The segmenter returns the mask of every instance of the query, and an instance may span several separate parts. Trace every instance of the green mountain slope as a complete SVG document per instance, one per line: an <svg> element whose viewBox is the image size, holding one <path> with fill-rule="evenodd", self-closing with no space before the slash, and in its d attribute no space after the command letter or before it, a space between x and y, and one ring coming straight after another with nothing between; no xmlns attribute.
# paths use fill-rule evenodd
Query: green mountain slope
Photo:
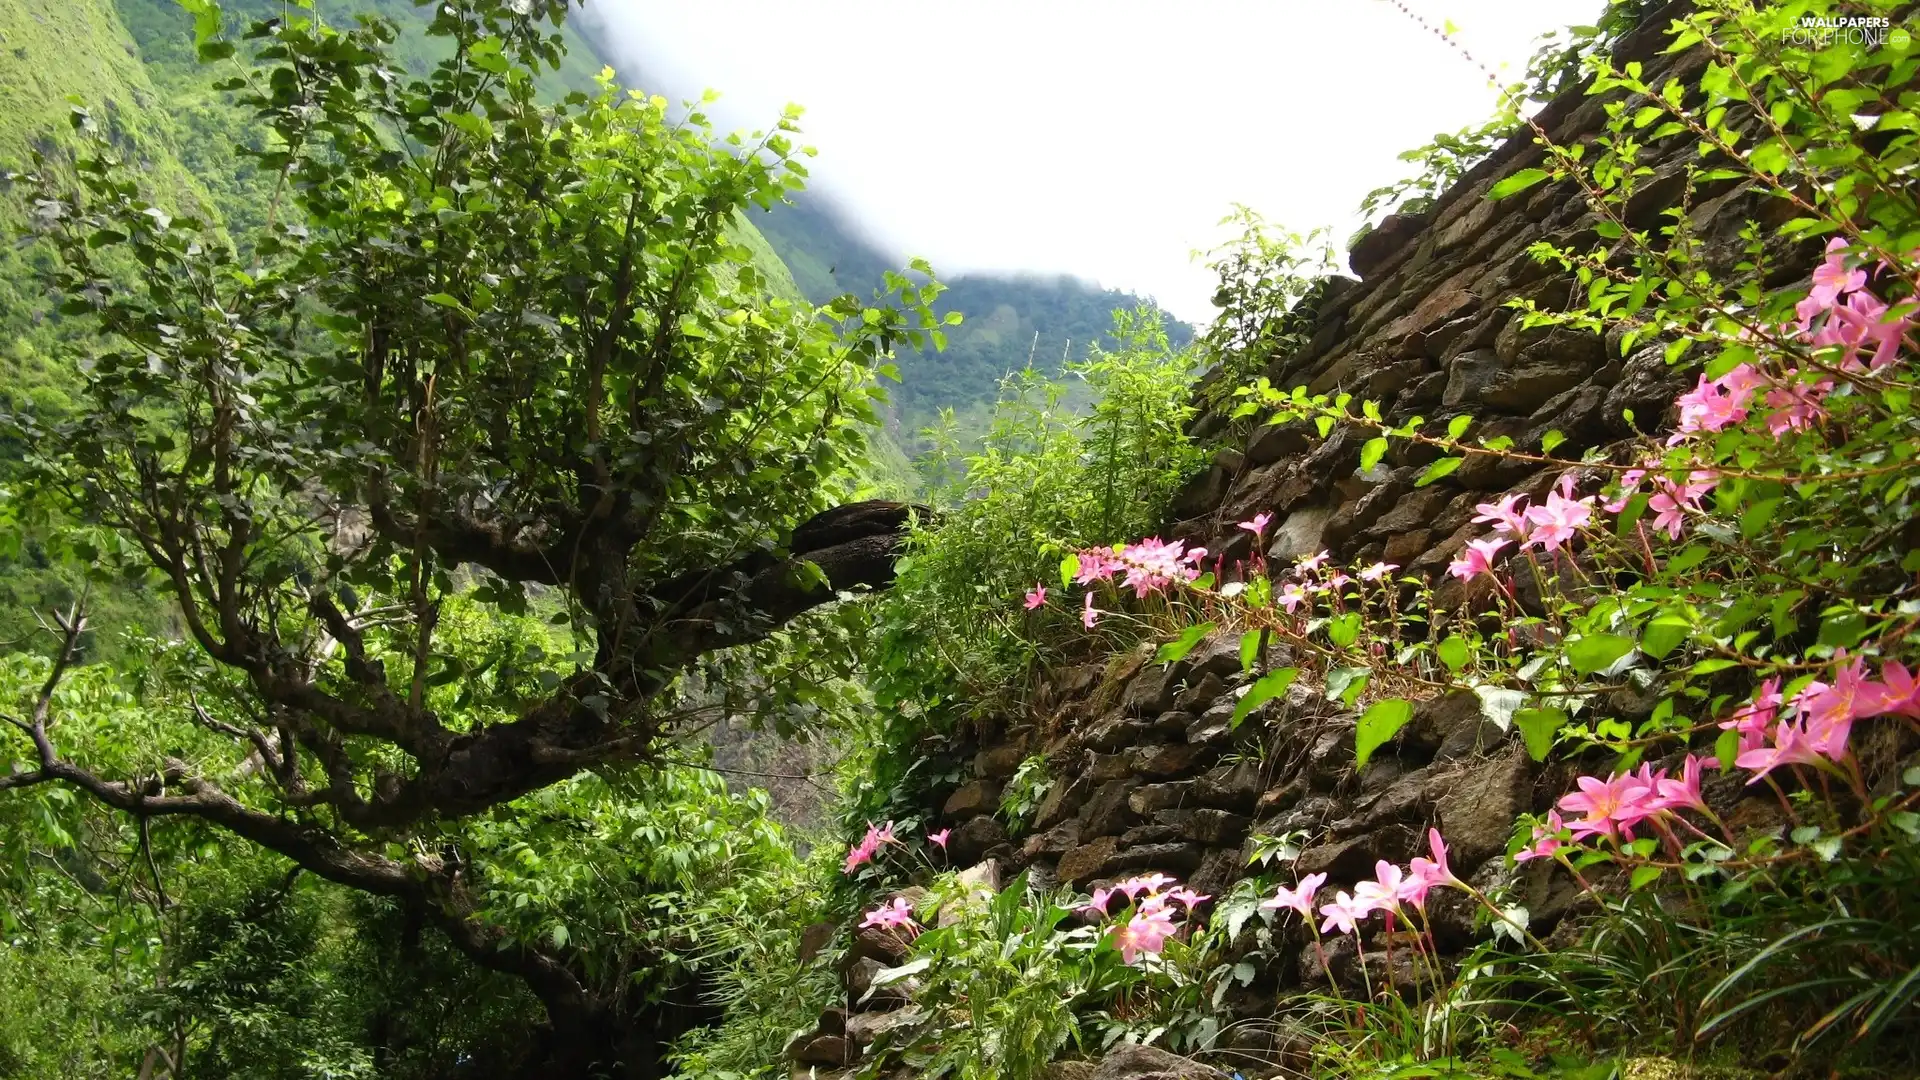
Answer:
<svg viewBox="0 0 1920 1080"><path fill-rule="evenodd" d="M58 163L77 100L133 163L155 202L221 223L239 233L264 223L274 185L236 145L258 145L258 125L211 85L233 69L203 66L195 59L191 18L172 0L0 0L0 171L25 169L37 148ZM41 282L39 246L13 243L32 210L18 190L0 194L0 348L0 410L62 411L85 340L55 313ZM21 639L34 610L68 602L78 578L66 556L45 546L46 534L11 520L16 509L5 497L9 467L19 451L0 442L0 649ZM422 72L439 58L425 32L428 15L410 0L354 0L322 7L335 20L361 11L390 17L401 29L395 57L404 67ZM604 63L569 23L560 30L569 48L562 67L544 76L544 89L556 98L574 90L592 91ZM108 588L93 593L95 625L112 630L133 622L157 629L165 613L141 601L137 592ZM733 240L754 252L754 263L774 294L798 300L803 294L767 241L743 217L732 229ZM283 0L224 0L229 31L286 10Z"/></svg>
<svg viewBox="0 0 1920 1080"><path fill-rule="evenodd" d="M908 443L945 408L956 410L964 428L974 426L995 399L1001 378L1030 364L1055 375L1067 361L1085 359L1092 345L1110 345L1111 313L1118 308L1132 308L1146 302L1134 294L1104 288L1067 276L968 274L949 279L938 308L962 313L966 321L950 331L944 353L928 349L906 354L899 361L903 383L890 389L897 426ZM817 302L846 291L865 296L880 285L885 270L899 268L905 261L861 236L849 220L824 199L804 193L793 203L755 217L755 223L790 269L802 289ZM1168 336L1176 347L1192 340L1193 327L1169 318Z"/></svg>

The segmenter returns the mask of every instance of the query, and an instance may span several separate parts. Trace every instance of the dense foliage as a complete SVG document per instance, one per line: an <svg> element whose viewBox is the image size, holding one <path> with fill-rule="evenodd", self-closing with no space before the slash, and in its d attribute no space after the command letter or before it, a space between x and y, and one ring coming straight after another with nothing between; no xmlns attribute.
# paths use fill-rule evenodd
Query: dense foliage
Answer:
<svg viewBox="0 0 1920 1080"><path fill-rule="evenodd" d="M739 222L799 188L792 123L730 139L565 62L557 2L456 0L411 23L371 17L345 30L301 11L231 36L216 6L196 0L192 54L156 47L148 90L211 60L229 77L170 122L196 129L191 184L139 156L168 132L128 130L114 107L74 109L77 153L44 142L14 191L36 226L30 263L54 297L11 356L73 357L79 374L11 385L0 414L7 555L53 575L0 577L40 622L0 663L0 1075L164 1077L773 1076L826 1009L898 1000L860 1069L970 1078L1043 1076L1055 1060L1143 1042L1253 1070L1363 1076L1601 1077L1644 1050L1792 1075L1905 1075L1920 1067L1920 652L1916 645L1920 239L1912 36L1807 49L1786 44L1811 2L1704 1L1672 22L1672 50L1699 50L1697 74L1654 84L1603 48L1645 14L1636 3L1544 50L1495 123L1413 153L1422 175L1373 193L1367 211L1419 212L1550 89L1608 96L1602 135L1570 146L1529 125L1542 157L1492 187L1498 201L1552 179L1578 188L1595 218L1589 244L1531 252L1581 283L1562 311L1519 303L1516 328L1584 334L1689 371L1693 385L1633 438L1572 457L1558 431L1519 446L1472 413L1405 418L1375 400L1273 385L1259 373L1303 340L1331 263L1323 238L1276 233L1242 212L1243 236L1214 254L1222 318L1191 344L1150 307L1093 316L1114 294L881 274L876 302L793 295ZM1545 865L1585 899L1548 940L1514 893L1454 874L1445 835L1348 889L1294 871L1303 836L1255 836L1247 876L1211 898L1157 873L1080 893L955 866L964 836L931 824L972 735L1011 715L1053 667L1107 658L1170 665L1222 637L1241 646L1236 728L1273 722L1265 704L1302 689L1353 712L1356 784L1427 698L1452 693L1575 780L1513 834L1504 865ZM1437 582L1319 555L1269 566L1272 514L1252 514L1253 554L1234 562L1153 534L1206 453L1191 433L1196 408L1235 401L1239 421L1357 436L1362 473L1396 453L1437 482L1477 456L1547 471L1551 482L1477 506L1483 530ZM963 418L929 437L919 505L836 502L896 479L869 443L895 352L948 346L960 398L993 404L975 441ZM1226 1055L1228 1002L1298 959L1312 986L1270 1005L1279 1061ZM1054 783L1040 754L1007 765L988 826L1018 840ZM993 371L1033 328L1036 291L1087 348ZM1729 244L1696 234L1695 205L1743 191L1771 209ZM96 635L89 613L145 588L157 634ZM801 836L777 823L772 797L729 780L769 782L836 826ZM1469 909L1479 943L1444 957L1429 904ZM152 0L121 0L141 47L163 22ZM91 594L58 571L81 559L124 586ZM196 160L211 131L240 151ZM865 962L864 999L840 977Z"/></svg>
<svg viewBox="0 0 1920 1080"><path fill-rule="evenodd" d="M97 333L67 408L7 410L8 443L24 451L9 508L42 531L94 536L94 558L166 594L185 640L143 686L80 664L91 636L84 603L46 619L45 666L20 677L8 698L8 798L42 806L86 798L138 821L142 847L167 823L258 845L313 876L394 902L475 962L515 977L545 1006L552 1043L518 1048L556 1069L648 1068L662 1038L698 1018L680 951L701 947L696 929L677 925L652 942L631 933L642 908L690 874L712 888L717 866L768 866L786 847L752 838L766 816L751 804L662 826L660 815L720 794L623 785L619 765L672 760L668 745L716 712L754 713L808 700L796 660L773 682L749 650L813 607L887 582L904 507L876 502L830 509L874 419L875 375L895 343L939 341L927 305L940 286L891 279L895 308L779 298L735 228L743 207L772 205L798 186L789 118L767 133L718 139L699 114L670 121L665 101L602 86L552 102L536 75L561 61L560 6L476 2L435 8L421 71L388 62L399 28L376 17L346 28L283 11L229 39L218 7L193 2L198 56L231 72L220 87L258 120L238 150L272 191L258 227L222 226L142 183L105 115L75 107L76 156L48 148L20 178L62 316ZM164 1067L177 1076L236 1048L218 1033L184 1030ZM114 724L70 689L84 680L140 696L139 724ZM610 872L594 847L565 847L583 823L597 842L639 848L632 878ZM676 853L662 838L697 825L717 847ZM151 908L167 909L156 864Z"/></svg>
<svg viewBox="0 0 1920 1080"><path fill-rule="evenodd" d="M1920 453L1912 421L1920 209L1905 178L1915 156L1912 38L1903 32L1796 49L1790 32L1811 5L1750 6L1727 0L1675 21L1670 49L1706 51L1698 81L1643 82L1640 65L1587 57L1588 93L1613 94L1606 133L1590 144L1563 146L1534 126L1546 163L1502 178L1490 197L1508 198L1551 178L1576 182L1598 219L1592 249L1535 249L1584 285L1568 311L1521 303L1524 327L1575 329L1702 368L1668 430L1561 459L1554 430L1535 447L1477 433L1478 417L1388 420L1382 403L1255 382L1239 412L1328 434L1343 425L1363 432L1362 472L1400 445L1422 452L1424 487L1476 456L1507 458L1558 474L1551 488L1478 506L1487 533L1460 552L1443 583L1399 577L1393 564L1336 567L1322 551L1289 567L1209 562L1205 552L1155 538L1074 551L1059 568L1065 600L1036 585L1026 603L1078 613L1089 630L1121 617L1168 633L1157 659L1172 664L1209 635L1237 633L1252 681L1233 718L1237 725L1297 681L1357 709L1357 767L1409 723L1417 698L1461 692L1538 759L1560 757L1589 772L1539 820L1521 825L1510 858L1554 860L1590 897L1594 914L1578 938L1551 949L1530 935L1526 909L1454 878L1437 831L1430 855L1329 896L1321 874L1281 886L1267 907L1306 918L1316 946L1428 951L1426 905L1434 889L1466 891L1496 937L1455 971L1416 957L1411 988L1370 984L1356 1003L1337 984L1293 1003L1292 1020L1324 1035L1312 1051L1325 1068L1393 1075L1528 1075L1537 1062L1501 1043L1515 1017L1557 1030L1588 1053L1653 1048L1819 1075L1842 1069L1903 1076L1911 1067L1920 980L1911 911L1920 835L1911 593L1919 564L1909 505ZM1750 224L1730 251L1695 234L1687 205L1644 216L1626 206L1656 175L1646 162L1670 139L1686 145L1679 191L1754 191L1782 208L1768 228ZM1776 814L1726 822L1701 792L1715 772L1779 805ZM1285 642L1295 663L1264 671L1267 641ZM1150 911L1144 907L1113 933L1123 950ZM1623 715L1619 690L1648 699L1651 708ZM1274 522L1261 512L1239 526L1261 538ZM1811 277L1780 270L1816 249Z"/></svg>

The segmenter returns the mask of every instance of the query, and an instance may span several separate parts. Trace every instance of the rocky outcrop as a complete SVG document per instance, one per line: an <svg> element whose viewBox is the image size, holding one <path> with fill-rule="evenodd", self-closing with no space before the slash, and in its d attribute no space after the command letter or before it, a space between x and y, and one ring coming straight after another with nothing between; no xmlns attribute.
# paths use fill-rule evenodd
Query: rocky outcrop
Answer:
<svg viewBox="0 0 1920 1080"><path fill-rule="evenodd" d="M1150 645L1125 658L1054 670L1031 698L1032 714L1010 719L977 747L981 763L1043 754L1053 783L1024 836L979 827L993 806L966 786L948 804L947 823L993 841L990 852L1039 883L1090 889L1145 870L1164 871L1219 896L1246 870L1254 836L1298 834L1297 874L1324 872L1335 889L1372 875L1375 863L1424 853L1428 828L1440 828L1453 846L1453 870L1480 886L1507 885L1543 938L1578 902L1573 888L1541 866L1512 868L1503 857L1519 814L1545 809L1571 779L1565 766L1540 766L1466 694L1429 700L1363 772L1354 768L1355 712L1301 683L1233 728L1234 704L1252 676L1242 671L1237 640L1220 636L1169 666L1152 665ZM1546 183L1499 202L1488 195L1503 178L1543 162L1531 132L1512 139L1421 214L1391 216L1352 249L1350 277L1318 289L1305 345L1264 363L1272 384L1375 399L1395 424L1418 414L1440 430L1457 414L1477 417L1476 432L1536 447L1550 431L1562 434L1556 454L1567 459L1664 424L1686 377L1665 362L1665 343L1521 326L1512 303L1563 311L1579 298L1574 279L1528 254L1540 242L1585 250L1599 234L1601 220L1571 186ZM1435 601L1447 607L1468 598L1443 570L1482 527L1471 522L1475 505L1518 490L1540 499L1557 475L1489 457L1472 457L1438 484L1414 484L1438 452L1396 444L1374 469L1358 470L1365 432L1336 428L1323 440L1308 426L1230 420L1233 398L1208 385L1203 379L1200 401L1228 400L1194 418L1192 434L1221 448L1179 497L1165 532L1232 561L1253 556L1254 535L1236 525L1260 512L1274 515L1263 555L1279 563L1326 548L1339 563L1395 562L1403 571L1443 580ZM1773 222L1783 211L1725 183L1694 186L1682 206L1709 273L1729 274L1743 257L1746 221ZM1321 957L1293 919L1295 963L1262 971L1242 1015L1271 1012L1274 992L1328 978L1360 987L1362 958L1335 946ZM1659 12L1620 44L1621 59L1642 60L1649 83L1694 74L1704 56L1660 54L1665 17ZM1588 143L1605 122L1605 100L1570 92L1535 117L1560 144ZM1624 214L1642 228L1678 200L1679 159L1660 161ZM1478 933L1470 907L1453 894L1434 900L1435 934L1444 950L1464 948ZM1770 253L1779 285L1811 264L1813 251L1783 247ZM1363 958L1374 986L1401 981L1390 954ZM1732 813L1740 793L1724 784L1707 797ZM1278 649L1255 665L1263 670L1290 662Z"/></svg>
<svg viewBox="0 0 1920 1080"><path fill-rule="evenodd" d="M1511 304L1530 301L1544 311L1564 311L1584 295L1574 278L1529 253L1539 243L1586 251L1604 223L1571 184L1544 183L1498 202L1488 195L1504 177L1542 165L1543 152L1529 130L1507 142L1419 215L1391 215L1352 248L1349 262L1355 276L1319 292L1305 346L1265 359L1263 374L1277 387L1342 392L1378 401L1392 423L1422 415L1433 429L1464 413L1481 419L1476 435L1507 435L1521 448L1536 448L1551 430L1565 436L1556 454L1567 458L1660 425L1687 379L1665 362L1664 341L1641 341L1623 351L1621 339L1557 328L1524 328ZM1271 425L1228 418L1237 398L1206 392L1200 400L1226 400L1192 420L1193 434L1222 448L1177 500L1168 533L1233 561L1251 556L1254 537L1234 525L1261 511L1275 515L1266 555L1282 561L1327 548L1341 562L1389 561L1413 573L1439 574L1480 527L1470 524L1473 505L1505 491L1543 487L1550 480L1519 464L1476 455L1439 483L1416 489L1414 481L1439 452L1430 447L1396 445L1382 464L1363 474L1356 469L1365 432L1338 430L1322 441L1304 424ZM1622 212L1634 227L1653 227L1667 207L1680 203L1709 273L1729 276L1747 256L1740 231L1748 220L1777 224L1791 213L1784 202L1755 197L1728 180L1698 184L1682 198L1682 160L1656 161ZM1701 53L1660 54L1665 14L1658 12L1619 48L1621 60L1643 60L1649 83L1693 76L1707 59ZM1589 142L1604 122L1606 98L1570 92L1549 103L1534 119L1562 146ZM1812 253L1779 241L1769 261L1781 283L1809 266ZM1666 152L1691 156L1693 147L1675 139Z"/></svg>

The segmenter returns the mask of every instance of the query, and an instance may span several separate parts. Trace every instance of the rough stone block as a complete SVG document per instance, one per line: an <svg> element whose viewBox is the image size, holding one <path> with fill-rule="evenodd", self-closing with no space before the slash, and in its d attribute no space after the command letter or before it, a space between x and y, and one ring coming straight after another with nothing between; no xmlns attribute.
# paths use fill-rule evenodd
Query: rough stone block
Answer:
<svg viewBox="0 0 1920 1080"><path fill-rule="evenodd" d="M953 792L945 802L942 813L948 819L959 820L991 812L997 807L1000 793L998 782L983 778L967 782Z"/></svg>
<svg viewBox="0 0 1920 1080"><path fill-rule="evenodd" d="M1101 837L1068 851L1060 858L1056 871L1062 883L1077 885L1105 873L1118 848L1119 842L1117 837L1109 835Z"/></svg>
<svg viewBox="0 0 1920 1080"><path fill-rule="evenodd" d="M1440 828L1458 863L1456 873L1464 873L1505 850L1516 818L1528 808L1533 765L1521 746L1515 745L1504 756L1466 771L1438 801Z"/></svg>

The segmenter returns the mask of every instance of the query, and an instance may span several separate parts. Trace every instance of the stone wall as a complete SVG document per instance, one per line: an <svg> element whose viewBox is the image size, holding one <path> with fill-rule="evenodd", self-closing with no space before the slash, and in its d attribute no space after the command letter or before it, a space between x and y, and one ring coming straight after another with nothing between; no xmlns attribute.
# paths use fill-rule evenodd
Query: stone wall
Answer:
<svg viewBox="0 0 1920 1080"><path fill-rule="evenodd" d="M1566 766L1536 766L1516 739L1484 720L1471 694L1432 699L1362 773L1352 767L1355 715L1301 684L1233 731L1228 723L1244 681L1235 640L1218 639L1168 667L1148 663L1153 649L1055 672L1036 692L1031 716L1011 718L983 739L970 776L943 806L959 865L992 856L1005 868L1085 889L1142 871L1163 871L1218 896L1245 870L1252 834L1306 833L1297 873L1326 872L1334 888L1371 876L1375 861L1424 853L1426 829L1438 826L1452 845L1455 871L1484 885L1511 885L1544 937L1577 899L1570 885L1538 864L1517 878L1502 856L1518 814L1545 809L1571 782ZM1690 380L1665 364L1663 342L1644 343L1622 356L1619 338L1522 327L1507 303L1518 296L1559 311L1577 298L1573 279L1526 253L1537 240L1586 248L1599 220L1571 186L1547 183L1504 201L1486 197L1500 178L1542 161L1530 131L1511 140L1422 214L1391 216L1351 252L1352 278L1336 278L1319 299L1309 344L1267 365L1273 384L1377 398L1395 422L1416 414L1437 422L1467 411L1488 421L1479 431L1534 445L1550 428L1566 435L1563 457L1629 437L1627 409L1647 428L1670 420L1672 400ZM1542 496L1556 473L1474 457L1442 482L1416 489L1414 480L1435 455L1397 447L1368 474L1357 470L1364 433L1337 429L1322 441L1305 425L1236 425L1219 409L1197 417L1194 434L1224 447L1179 498L1166 532L1234 559L1249 556L1254 537L1234 524L1263 511L1275 515L1268 558L1280 561L1328 548L1340 564L1383 560L1437 579L1478 527L1472 506L1514 489ZM1775 211L1729 184L1683 194L1682 159L1660 162L1625 209L1630 225L1650 227L1669 206L1682 205L1715 273L1729 273L1743 256L1740 228ZM1002 787L1027 754L1044 754L1053 783L1028 832L1010 839L994 813ZM1569 92L1536 117L1561 144L1589 141L1604 124L1606 100ZM1701 55L1662 56L1658 30L1644 29L1620 43L1618 58L1643 60L1650 81L1698 69ZM1443 948L1464 947L1475 933L1464 901L1436 893L1436 928ZM1265 972L1246 1009L1290 984L1318 980L1304 936L1294 966ZM1709 786L1709 798L1733 815L1763 815L1730 778ZM1780 285L1806 271L1811 252L1780 250ZM1611 701L1621 716L1645 715L1653 701ZM1458 602L1461 585L1446 578L1438 602ZM1669 16L1657 12L1646 27L1664 28ZM1268 667L1289 662L1276 648Z"/></svg>

